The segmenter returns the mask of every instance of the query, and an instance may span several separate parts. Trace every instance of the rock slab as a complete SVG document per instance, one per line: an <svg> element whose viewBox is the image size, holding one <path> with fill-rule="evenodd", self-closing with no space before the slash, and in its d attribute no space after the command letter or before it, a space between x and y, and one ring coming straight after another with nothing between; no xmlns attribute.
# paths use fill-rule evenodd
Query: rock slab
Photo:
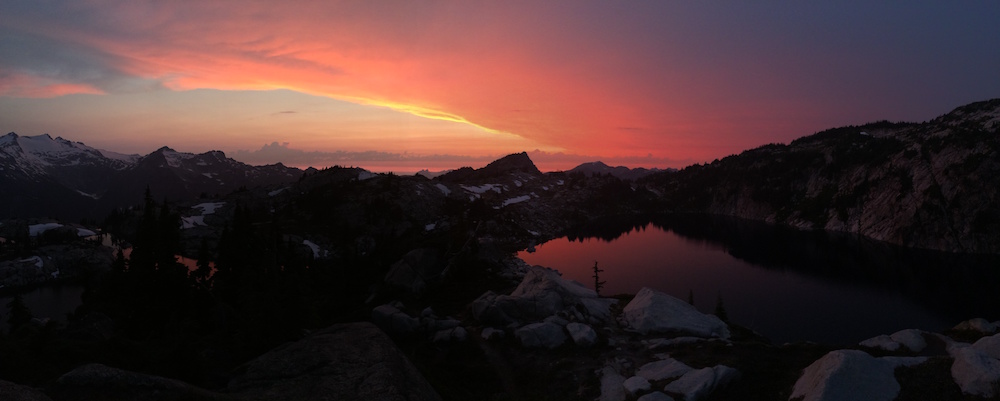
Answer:
<svg viewBox="0 0 1000 401"><path fill-rule="evenodd" d="M627 326L643 334L654 333L682 333L707 338L718 338L727 339L731 336L727 325L716 316L703 314L687 302L655 290L644 287L639 291L631 302L623 308L623 312Z"/></svg>

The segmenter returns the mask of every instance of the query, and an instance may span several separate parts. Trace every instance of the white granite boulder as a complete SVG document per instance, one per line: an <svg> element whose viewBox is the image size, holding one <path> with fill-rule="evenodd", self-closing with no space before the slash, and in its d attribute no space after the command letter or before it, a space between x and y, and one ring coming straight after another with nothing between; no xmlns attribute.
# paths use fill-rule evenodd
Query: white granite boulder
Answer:
<svg viewBox="0 0 1000 401"><path fill-rule="evenodd" d="M647 392L651 389L651 385L649 381L642 377L638 376L633 376L623 381L623 386L626 392L631 396L635 396L640 393Z"/></svg>
<svg viewBox="0 0 1000 401"><path fill-rule="evenodd" d="M560 346L566 342L567 338L562 327L552 323L544 322L540 322L527 325L516 330L515 336L522 346L530 348L545 348L552 349Z"/></svg>
<svg viewBox="0 0 1000 401"><path fill-rule="evenodd" d="M420 326L420 320L410 316L393 305L388 304L375 307L372 312L372 322L387 333L409 334L418 330Z"/></svg>
<svg viewBox="0 0 1000 401"><path fill-rule="evenodd" d="M928 358L920 357L890 357L876 358L862 351L856 350L839 350L830 352L804 369L801 377L796 381L790 399L802 397L802 401L828 401L869 400L874 401L883 400L888 401L896 398L900 390L900 386L894 375L895 369L900 366L910 366L924 362Z"/></svg>
<svg viewBox="0 0 1000 401"><path fill-rule="evenodd" d="M682 333L707 338L716 337L726 339L730 337L728 326L716 316L702 313L687 302L649 288L642 288L631 302L623 308L623 312L626 323L630 328L643 334L654 333Z"/></svg>
<svg viewBox="0 0 1000 401"><path fill-rule="evenodd" d="M680 377L694 369L689 366L672 358L651 362L641 366L635 374L650 381L657 381Z"/></svg>
<svg viewBox="0 0 1000 401"><path fill-rule="evenodd" d="M716 365L718 366L704 368L690 371L677 380L670 383L663 390L667 392L681 394L685 401L696 401L710 394L715 390L726 385L740 377L740 372L733 368L723 365Z"/></svg>
<svg viewBox="0 0 1000 401"><path fill-rule="evenodd" d="M642 396L637 399L637 401L674 401L674 399L668 395L657 391L658 392L653 392Z"/></svg>
<svg viewBox="0 0 1000 401"><path fill-rule="evenodd" d="M605 366L601 371L600 387L601 391L598 401L624 401L626 398L626 393L624 387L625 378L612 366Z"/></svg>
<svg viewBox="0 0 1000 401"><path fill-rule="evenodd" d="M887 351L896 351L903 349L915 352L920 352L927 347L927 343L923 336L923 332L916 329L904 329L890 335L880 335L860 342L859 345L866 347L879 349Z"/></svg>
<svg viewBox="0 0 1000 401"><path fill-rule="evenodd" d="M569 333L576 346L587 347L595 345L598 339L596 331L589 326L581 323L571 322L566 325L566 329Z"/></svg>
<svg viewBox="0 0 1000 401"><path fill-rule="evenodd" d="M606 323L611 321L610 307L617 300L601 298L592 290L575 281L562 278L557 271L538 266L530 268L517 288L509 295L501 295L491 292L485 293L472 303L472 311L475 318L485 323L499 325L521 322L538 321L563 311L570 315L579 316L583 320L593 323Z"/></svg>
<svg viewBox="0 0 1000 401"><path fill-rule="evenodd" d="M954 359L951 369L952 377L959 386L963 393L990 398L1000 395L997 391L1000 386L1000 361L997 357L1000 352L1000 334L982 338L971 346L965 343L955 343L950 345L949 352Z"/></svg>
<svg viewBox="0 0 1000 401"><path fill-rule="evenodd" d="M976 331L981 333L990 334L996 333L998 330L998 324L990 322L982 318L974 318L960 323L954 327L954 330L971 331Z"/></svg>

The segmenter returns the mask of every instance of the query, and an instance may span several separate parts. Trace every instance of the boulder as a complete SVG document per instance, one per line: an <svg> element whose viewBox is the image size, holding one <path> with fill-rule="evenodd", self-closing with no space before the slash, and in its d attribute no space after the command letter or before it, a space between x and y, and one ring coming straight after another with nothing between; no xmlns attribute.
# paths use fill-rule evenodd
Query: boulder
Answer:
<svg viewBox="0 0 1000 401"><path fill-rule="evenodd" d="M5 381L0 380L0 400L9 401L53 401L49 397L40 391L33 388Z"/></svg>
<svg viewBox="0 0 1000 401"><path fill-rule="evenodd" d="M588 347L596 344L598 338L595 330L589 326L581 323L572 322L566 325L566 329L577 346Z"/></svg>
<svg viewBox="0 0 1000 401"><path fill-rule="evenodd" d="M558 347L566 342L567 338L562 327L549 322L541 322L527 325L516 330L515 336L522 346L530 348L545 348L552 349Z"/></svg>
<svg viewBox="0 0 1000 401"><path fill-rule="evenodd" d="M75 369L58 378L51 395L59 400L88 401L211 401L230 399L228 397L202 389L180 381L157 376L123 370L99 364L88 364Z"/></svg>
<svg viewBox="0 0 1000 401"><path fill-rule="evenodd" d="M475 318L487 324L502 325L519 322L539 321L565 310L567 316L580 314L588 322L602 322L607 323L611 322L610 306L617 300L599 298L595 292L579 283L562 278L557 271L538 266L530 268L517 288L509 295L501 295L491 292L485 293L472 303L472 311Z"/></svg>
<svg viewBox="0 0 1000 401"><path fill-rule="evenodd" d="M635 374L650 381L656 381L669 379L682 376L694 369L683 363L672 358L651 362L641 366Z"/></svg>
<svg viewBox="0 0 1000 401"><path fill-rule="evenodd" d="M900 348L901 344L897 342L887 335L878 335L880 336L873 337L860 342L859 345L864 347L881 349L887 351L895 351Z"/></svg>
<svg viewBox="0 0 1000 401"><path fill-rule="evenodd" d="M372 322L385 331L391 333L409 334L417 331L420 327L420 323L419 319L410 316L393 305L386 304L374 308L372 312Z"/></svg>
<svg viewBox="0 0 1000 401"><path fill-rule="evenodd" d="M499 340L505 338L505 331L497 329L490 327L488 327L483 329L481 333L481 337L486 340Z"/></svg>
<svg viewBox="0 0 1000 401"><path fill-rule="evenodd" d="M685 374L665 387L663 391L674 393L681 394L685 401L696 401L710 394L715 390L726 385L740 377L740 372L733 368L722 365L718 365L714 367L693 370Z"/></svg>
<svg viewBox="0 0 1000 401"><path fill-rule="evenodd" d="M612 366L605 366L601 371L600 387L601 391L598 401L624 401L626 398L626 393L624 387L625 378Z"/></svg>
<svg viewBox="0 0 1000 401"><path fill-rule="evenodd" d="M998 326L996 323L992 323L982 318L974 318L960 323L954 327L954 330L967 331L974 331L986 334L992 334L998 332Z"/></svg>
<svg viewBox="0 0 1000 401"><path fill-rule="evenodd" d="M230 381L229 392L248 398L276 401L309 400L333 400L352 399L361 400L438 401L442 399L411 363L382 331L372 324L364 322L337 325L318 331L303 339L272 350L245 364L245 373Z"/></svg>
<svg viewBox="0 0 1000 401"><path fill-rule="evenodd" d="M893 357L875 358L862 351L856 350L838 350L830 352L804 369L801 377L796 381L790 399L802 397L803 401L866 400L894 400L901 389L893 374L897 367L915 365L927 360L922 357Z"/></svg>
<svg viewBox="0 0 1000 401"><path fill-rule="evenodd" d="M461 342L466 340L467 336L467 331L462 327L453 327L455 328L446 329L438 331L432 336L432 341L436 343L451 342Z"/></svg>
<svg viewBox="0 0 1000 401"><path fill-rule="evenodd" d="M637 399L637 401L674 401L674 399L668 395L657 391L658 392L653 392L642 396Z"/></svg>
<svg viewBox="0 0 1000 401"><path fill-rule="evenodd" d="M444 266L439 259L437 250L428 248L420 248L409 252L391 266L384 279L385 283L394 288L400 289L415 295L422 295L429 284L437 280L440 276Z"/></svg>
<svg viewBox="0 0 1000 401"><path fill-rule="evenodd" d="M981 338L974 343L971 347L976 350L994 359L1000 359L1000 334Z"/></svg>
<svg viewBox="0 0 1000 401"><path fill-rule="evenodd" d="M644 287L637 293L635 297L623 310L624 317L628 327L643 334L654 333L682 333L707 338L716 337L726 339L730 337L728 326L716 316L704 314L700 312L687 302L657 291Z"/></svg>
<svg viewBox="0 0 1000 401"><path fill-rule="evenodd" d="M648 392L651 388L650 382L646 379L642 377L638 376L633 376L623 381L623 386L627 394L633 397L640 393Z"/></svg>
<svg viewBox="0 0 1000 401"><path fill-rule="evenodd" d="M980 396L986 398L992 398L999 395L997 391L1000 386L1000 360L992 357L973 346L955 346L949 350L954 360L951 369L951 376L964 394Z"/></svg>
<svg viewBox="0 0 1000 401"><path fill-rule="evenodd" d="M909 350L913 352L920 352L928 346L921 330L913 329L905 329L892 334L890 338Z"/></svg>

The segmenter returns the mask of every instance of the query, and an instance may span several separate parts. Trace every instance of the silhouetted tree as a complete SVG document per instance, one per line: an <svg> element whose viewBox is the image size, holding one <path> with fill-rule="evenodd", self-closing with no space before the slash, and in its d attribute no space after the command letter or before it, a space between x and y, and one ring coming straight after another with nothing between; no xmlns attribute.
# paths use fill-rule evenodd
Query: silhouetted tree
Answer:
<svg viewBox="0 0 1000 401"><path fill-rule="evenodd" d="M728 317L723 301L720 291L718 295L714 313L719 319L725 322L728 322Z"/></svg>
<svg viewBox="0 0 1000 401"><path fill-rule="evenodd" d="M593 277L595 281L594 284L594 289L598 296L600 296L600 292L606 282L600 280L599 273L604 272L604 270L598 268L598 262L595 261L593 268L594 273Z"/></svg>
<svg viewBox="0 0 1000 401"><path fill-rule="evenodd" d="M31 311L24 303L23 299L19 293L13 297L6 305L9 312L8 322L10 332L12 333L22 326L29 323L33 317Z"/></svg>

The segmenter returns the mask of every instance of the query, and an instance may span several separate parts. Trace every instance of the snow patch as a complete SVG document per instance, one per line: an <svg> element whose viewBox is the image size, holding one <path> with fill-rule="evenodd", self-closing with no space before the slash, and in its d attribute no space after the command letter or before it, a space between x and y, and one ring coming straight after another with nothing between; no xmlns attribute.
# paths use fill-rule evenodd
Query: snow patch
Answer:
<svg viewBox="0 0 1000 401"><path fill-rule="evenodd" d="M287 187L283 188L282 188L272 191L271 190L268 194L268 196L272 197L277 195L287 189Z"/></svg>
<svg viewBox="0 0 1000 401"><path fill-rule="evenodd" d="M213 178L214 173L202 173L202 175L208 178Z"/></svg>
<svg viewBox="0 0 1000 401"><path fill-rule="evenodd" d="M88 229L82 228L78 228L77 231L77 235L80 237L87 237L92 236L97 234L93 231Z"/></svg>
<svg viewBox="0 0 1000 401"><path fill-rule="evenodd" d="M36 236L40 235L46 231L53 229L62 227L63 225L59 223L43 223L41 224L29 225L29 236Z"/></svg>
<svg viewBox="0 0 1000 401"><path fill-rule="evenodd" d="M491 190L500 194L502 186L498 184L484 184L479 186L474 186L460 185L465 190L480 195L486 192Z"/></svg>
<svg viewBox="0 0 1000 401"><path fill-rule="evenodd" d="M431 231L435 229L436 228L436 224L435 223L425 224L425 231Z"/></svg>
<svg viewBox="0 0 1000 401"><path fill-rule="evenodd" d="M531 195L523 195L517 197L505 200L502 204L503 208L509 205L523 202L531 199Z"/></svg>
<svg viewBox="0 0 1000 401"><path fill-rule="evenodd" d="M361 181L367 180L375 177L378 175L368 171L362 170L358 175L358 180Z"/></svg>
<svg viewBox="0 0 1000 401"><path fill-rule="evenodd" d="M193 228L197 226L208 226L204 221L204 215L199 215L197 216L185 217L181 217L182 223L182 229L188 229Z"/></svg>
<svg viewBox="0 0 1000 401"><path fill-rule="evenodd" d="M192 158L195 155L187 153L181 153L171 150L164 150L162 153L167 163L170 167L177 168L181 167L182 163L187 160Z"/></svg>
<svg viewBox="0 0 1000 401"><path fill-rule="evenodd" d="M436 184L436 187L446 196L450 195L451 191L448 187L440 183Z"/></svg>
<svg viewBox="0 0 1000 401"><path fill-rule="evenodd" d="M21 262L29 262L34 264L36 268L40 269L44 266L44 262L40 256L34 256L24 259L18 261Z"/></svg>
<svg viewBox="0 0 1000 401"><path fill-rule="evenodd" d="M86 197L87 197L97 200L95 199L99 199L99 196L95 194L88 193L78 190L77 191L78 193Z"/></svg>
<svg viewBox="0 0 1000 401"><path fill-rule="evenodd" d="M312 250L313 256L314 259L318 259L320 257L320 253L321 249L318 245L308 240L304 240L302 244L308 247Z"/></svg>
<svg viewBox="0 0 1000 401"><path fill-rule="evenodd" d="M201 209L202 213L200 214L205 215L214 214L216 210L220 208L225 205L225 202L216 202L212 203L203 203L196 205L191 208L196 209Z"/></svg>

